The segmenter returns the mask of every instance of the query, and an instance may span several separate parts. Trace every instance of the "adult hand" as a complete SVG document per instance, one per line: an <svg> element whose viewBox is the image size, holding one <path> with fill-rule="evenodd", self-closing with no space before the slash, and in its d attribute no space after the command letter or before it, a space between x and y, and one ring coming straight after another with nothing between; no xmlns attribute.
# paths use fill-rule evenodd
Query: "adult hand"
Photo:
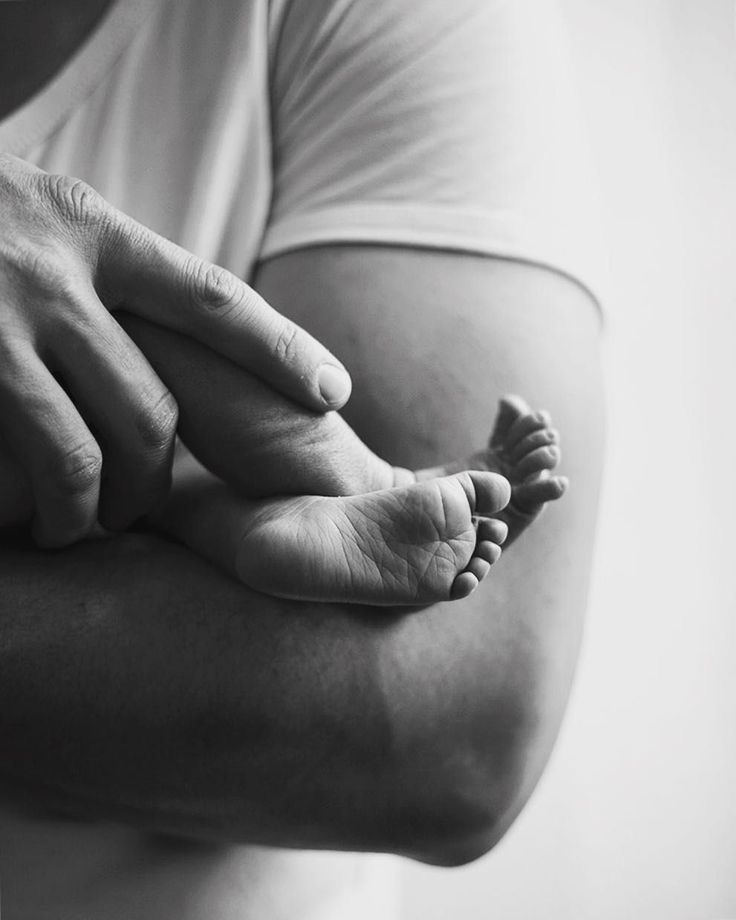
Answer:
<svg viewBox="0 0 736 920"><path fill-rule="evenodd" d="M34 535L40 546L63 546L87 535L98 521L109 529L123 528L155 506L168 489L177 418L176 401L110 313L122 309L191 336L263 378L280 391L317 412L340 407L350 395L350 378L336 359L304 331L272 309L255 291L231 273L195 257L119 212L86 184L70 177L50 175L12 156L0 154L0 438L28 475L35 500Z"/></svg>

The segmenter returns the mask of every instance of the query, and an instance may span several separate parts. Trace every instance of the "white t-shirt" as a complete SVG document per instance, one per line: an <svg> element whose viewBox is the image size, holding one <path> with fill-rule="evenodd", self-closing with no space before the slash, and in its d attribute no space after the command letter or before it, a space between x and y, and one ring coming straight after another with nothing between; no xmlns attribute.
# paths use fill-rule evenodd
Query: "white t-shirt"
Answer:
<svg viewBox="0 0 736 920"><path fill-rule="evenodd" d="M457 250L545 264L595 289L597 267L591 243L590 190L565 67L564 37L553 0L117 0L88 41L44 90L0 124L0 147L50 171L83 177L119 208L190 250L248 278L258 260L319 243L360 242ZM6 810L0 816L3 905L11 920L353 920L393 916L379 878L392 868L390 858L177 843L102 824L64 821Z"/></svg>

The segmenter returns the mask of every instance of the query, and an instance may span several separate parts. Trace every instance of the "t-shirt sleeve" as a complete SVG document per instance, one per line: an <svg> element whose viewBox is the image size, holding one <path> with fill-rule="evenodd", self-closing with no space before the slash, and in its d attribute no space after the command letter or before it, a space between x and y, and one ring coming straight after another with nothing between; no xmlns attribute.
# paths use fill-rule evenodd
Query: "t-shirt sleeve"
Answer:
<svg viewBox="0 0 736 920"><path fill-rule="evenodd" d="M563 272L597 293L600 261L589 169L567 66L564 29L552 0L273 0L271 46L271 99L273 175L272 207L260 254L262 260L292 249L327 243L374 243L458 250L532 262Z"/></svg>

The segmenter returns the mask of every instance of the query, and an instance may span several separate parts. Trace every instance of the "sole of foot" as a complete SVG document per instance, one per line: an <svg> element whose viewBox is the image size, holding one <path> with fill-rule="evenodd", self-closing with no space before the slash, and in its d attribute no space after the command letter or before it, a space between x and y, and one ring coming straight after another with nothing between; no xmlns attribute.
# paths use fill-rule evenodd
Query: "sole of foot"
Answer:
<svg viewBox="0 0 736 920"><path fill-rule="evenodd" d="M342 498L304 496L264 502L240 544L236 568L239 578L257 590L286 598L379 605L422 605L469 596L501 555L501 545L507 536L507 525L497 517L510 500L511 488L505 477L489 470L465 471L372 493Z"/></svg>

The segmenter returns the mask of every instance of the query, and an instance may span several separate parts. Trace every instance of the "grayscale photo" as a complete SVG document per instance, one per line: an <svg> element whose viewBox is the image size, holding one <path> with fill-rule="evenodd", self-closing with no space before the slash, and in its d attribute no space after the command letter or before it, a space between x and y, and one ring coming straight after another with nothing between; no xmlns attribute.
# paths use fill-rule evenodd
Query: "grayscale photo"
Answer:
<svg viewBox="0 0 736 920"><path fill-rule="evenodd" d="M736 920L736 600L733 394L736 390L736 6L729 0L0 0L0 917L16 920Z"/></svg>

